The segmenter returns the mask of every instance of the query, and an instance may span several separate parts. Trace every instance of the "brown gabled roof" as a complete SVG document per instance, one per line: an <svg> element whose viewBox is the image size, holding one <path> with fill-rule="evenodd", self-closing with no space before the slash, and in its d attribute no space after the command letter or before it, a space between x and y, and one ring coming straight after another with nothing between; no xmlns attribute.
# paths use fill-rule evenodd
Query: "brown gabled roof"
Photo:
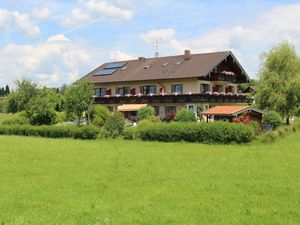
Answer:
<svg viewBox="0 0 300 225"><path fill-rule="evenodd" d="M196 54L192 54L189 60L185 60L183 55L172 56L155 58L144 58L133 60L126 61L126 69L122 70L118 69L117 71L110 75L103 75L97 76L93 75L98 71L103 70L109 63L104 64L92 71L81 79L88 79L92 83L126 82L131 81L153 80L176 79L184 78L201 77L205 76L216 66L221 62L230 54L235 60L238 63L230 51L222 51L224 52L219 52ZM248 76L239 64L238 64L245 75ZM182 64L178 65L175 64L180 61L182 61ZM168 63L168 65L164 67L164 63ZM150 67L146 69L145 68L148 64Z"/></svg>

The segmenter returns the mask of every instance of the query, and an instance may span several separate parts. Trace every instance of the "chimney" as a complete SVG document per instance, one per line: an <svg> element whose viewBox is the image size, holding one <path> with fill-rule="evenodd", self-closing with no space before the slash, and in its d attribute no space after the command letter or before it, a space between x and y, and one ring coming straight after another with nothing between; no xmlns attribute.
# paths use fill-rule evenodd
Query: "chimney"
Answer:
<svg viewBox="0 0 300 225"><path fill-rule="evenodd" d="M189 50L185 50L184 53L184 59L186 60L190 60L191 58L191 51Z"/></svg>
<svg viewBox="0 0 300 225"><path fill-rule="evenodd" d="M141 55L138 59L139 61L144 62L146 61L146 58L142 56Z"/></svg>

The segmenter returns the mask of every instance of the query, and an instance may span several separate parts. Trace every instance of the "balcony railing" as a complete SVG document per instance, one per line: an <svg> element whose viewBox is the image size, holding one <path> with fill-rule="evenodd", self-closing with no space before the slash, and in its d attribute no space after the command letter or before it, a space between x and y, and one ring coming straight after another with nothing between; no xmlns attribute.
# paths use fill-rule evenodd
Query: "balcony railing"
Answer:
<svg viewBox="0 0 300 225"><path fill-rule="evenodd" d="M143 104L154 103L152 104L159 103L185 103L212 102L229 103L227 102L236 103L241 103L252 102L252 99L247 99L244 94L220 93L201 93L203 94L198 93L194 94L195 93L183 94L165 94L164 93L157 95L140 95L142 94L136 95L114 96L107 95L107 96L94 96L94 102L98 104Z"/></svg>

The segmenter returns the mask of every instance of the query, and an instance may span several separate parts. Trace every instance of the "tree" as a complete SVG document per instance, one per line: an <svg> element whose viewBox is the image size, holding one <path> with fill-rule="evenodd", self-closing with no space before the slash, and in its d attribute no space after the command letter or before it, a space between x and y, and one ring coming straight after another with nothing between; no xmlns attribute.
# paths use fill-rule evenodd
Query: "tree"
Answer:
<svg viewBox="0 0 300 225"><path fill-rule="evenodd" d="M175 121L182 122L194 122L196 121L196 117L194 111L192 110L186 109L182 109L177 112L175 117Z"/></svg>
<svg viewBox="0 0 300 225"><path fill-rule="evenodd" d="M69 113L75 113L77 117L78 121L78 125L80 125L80 121L82 117L83 112L87 111L93 102L93 98L92 97L94 92L93 87L91 84L85 81L81 81L76 84L73 85L68 87L65 92L65 108L68 114Z"/></svg>
<svg viewBox="0 0 300 225"><path fill-rule="evenodd" d="M37 95L38 91L37 83L33 82L29 79L21 79L15 81L15 85L16 87L15 91L11 93L8 97L7 111L13 113L14 113L25 110L29 101Z"/></svg>
<svg viewBox="0 0 300 225"><path fill-rule="evenodd" d="M36 125L40 125L44 124L48 125L53 124L56 122L56 113L55 109L57 101L56 94L53 90L45 88L43 89L38 91L38 94L29 101L25 110L25 115L29 120L31 124Z"/></svg>
<svg viewBox="0 0 300 225"><path fill-rule="evenodd" d="M8 85L6 85L5 90L5 96L9 95L10 93L10 89Z"/></svg>
<svg viewBox="0 0 300 225"><path fill-rule="evenodd" d="M286 123L289 124L289 119L293 116L300 105L300 61L295 51L294 47L287 42L282 42L274 47L267 53L263 54L263 59L261 67L260 76L258 84L256 91L256 99L257 103L260 108L268 110L272 110L278 112L281 116L286 118Z"/></svg>
<svg viewBox="0 0 300 225"><path fill-rule="evenodd" d="M137 118L138 120L149 119L147 118L151 117L155 115L155 109L153 107L149 106L146 106L142 108L137 111Z"/></svg>

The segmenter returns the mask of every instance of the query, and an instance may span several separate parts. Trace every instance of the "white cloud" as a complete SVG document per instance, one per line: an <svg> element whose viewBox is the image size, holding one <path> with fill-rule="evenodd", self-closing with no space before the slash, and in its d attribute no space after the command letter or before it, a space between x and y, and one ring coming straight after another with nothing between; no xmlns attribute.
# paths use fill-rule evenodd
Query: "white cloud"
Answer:
<svg viewBox="0 0 300 225"><path fill-rule="evenodd" d="M170 28L165 28L163 29L151 30L148 32L140 35L141 39L145 41L146 42L152 42L156 40L162 40L166 41L170 40L174 37L175 33L175 30Z"/></svg>
<svg viewBox="0 0 300 225"><path fill-rule="evenodd" d="M129 9L123 4L118 4L105 0L83 0L79 2L81 7L74 8L71 10L70 15L62 20L62 24L66 27L70 28L83 25L90 22L94 20L103 19L110 19L120 21L127 20L131 20L133 16L133 11Z"/></svg>
<svg viewBox="0 0 300 225"><path fill-rule="evenodd" d="M31 12L32 17L37 18L35 19L45 20L49 19L51 17L52 13L50 9L51 8L45 7L39 8L35 7L32 12L32 14Z"/></svg>
<svg viewBox="0 0 300 225"><path fill-rule="evenodd" d="M25 34L28 36L33 37L37 36L40 32L40 28L33 22L29 15L25 13L21 13L17 11L10 11L6 9L0 8L0 29L4 31L4 32L8 32L12 30L11 29L15 27L20 30Z"/></svg>
<svg viewBox="0 0 300 225"><path fill-rule="evenodd" d="M69 39L65 37L66 36L62 34L59 34L52 36L47 39L47 42L70 42L70 41Z"/></svg>
<svg viewBox="0 0 300 225"><path fill-rule="evenodd" d="M136 57L130 55L123 51L117 50L110 52L110 59L113 61L118 61L129 60L136 59Z"/></svg>
<svg viewBox="0 0 300 225"><path fill-rule="evenodd" d="M83 74L90 69L92 58L87 48L80 43L68 41L47 41L32 45L25 45L9 44L0 51L0 75L1 79L0 81L1 85L12 83L13 80L23 77L30 77L44 85L53 86L57 86L63 83L70 83L75 78L77 78L79 74ZM55 36L47 39L50 40L57 39ZM73 75L76 73L77 77Z"/></svg>

